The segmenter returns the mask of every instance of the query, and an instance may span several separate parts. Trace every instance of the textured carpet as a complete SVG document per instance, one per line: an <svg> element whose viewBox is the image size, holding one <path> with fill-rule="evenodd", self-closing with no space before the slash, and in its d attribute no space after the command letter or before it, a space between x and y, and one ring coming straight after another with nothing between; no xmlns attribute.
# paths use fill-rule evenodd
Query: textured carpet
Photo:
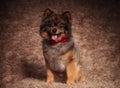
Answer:
<svg viewBox="0 0 120 88"><path fill-rule="evenodd" d="M120 1L118 0L61 0L18 0L6 1L1 1L0 6L0 88L119 88L120 86ZM72 13L72 31L75 42L78 47L80 51L80 57L84 71L84 76L81 83L77 83L72 85L68 85L60 82L55 82L51 84L45 84L45 64L42 52L41 39L39 33L39 28L41 20L41 16L46 8L49 8L58 13L61 13L67 10Z"/></svg>

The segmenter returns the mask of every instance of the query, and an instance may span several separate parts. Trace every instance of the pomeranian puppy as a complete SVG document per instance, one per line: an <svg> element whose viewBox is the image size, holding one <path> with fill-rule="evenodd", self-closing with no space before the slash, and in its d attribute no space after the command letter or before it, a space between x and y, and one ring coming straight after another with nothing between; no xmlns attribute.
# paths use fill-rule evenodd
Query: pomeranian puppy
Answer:
<svg viewBox="0 0 120 88"><path fill-rule="evenodd" d="M46 69L47 75L47 83L50 83L54 81L54 72L65 72L67 77L66 78L66 83L69 84L73 84L75 82L80 81L82 74L81 66L80 61L79 53L76 48L73 39L72 35L72 31L71 24L72 26L71 13L68 11L67 11L61 14L57 14L50 10L51 9L46 9L44 12L41 23L40 28L40 34L43 40L42 42L43 48L43 54L45 59L47 70Z"/></svg>

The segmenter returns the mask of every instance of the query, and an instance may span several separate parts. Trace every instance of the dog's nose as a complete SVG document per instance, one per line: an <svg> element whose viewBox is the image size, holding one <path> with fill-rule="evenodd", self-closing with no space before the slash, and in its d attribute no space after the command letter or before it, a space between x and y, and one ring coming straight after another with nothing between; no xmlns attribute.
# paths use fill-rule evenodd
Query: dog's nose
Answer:
<svg viewBox="0 0 120 88"><path fill-rule="evenodd" d="M57 31L57 29L55 27L52 31L52 33L56 33Z"/></svg>

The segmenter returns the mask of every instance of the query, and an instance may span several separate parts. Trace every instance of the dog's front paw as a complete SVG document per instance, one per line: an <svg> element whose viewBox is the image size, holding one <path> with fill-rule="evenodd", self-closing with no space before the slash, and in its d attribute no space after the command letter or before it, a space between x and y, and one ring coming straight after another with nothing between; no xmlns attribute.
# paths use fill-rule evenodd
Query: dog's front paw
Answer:
<svg viewBox="0 0 120 88"><path fill-rule="evenodd" d="M70 85L72 85L74 82L74 80L67 80L67 84Z"/></svg>
<svg viewBox="0 0 120 88"><path fill-rule="evenodd" d="M54 79L53 78L49 78L49 80L48 78L46 82L49 83L53 83Z"/></svg>

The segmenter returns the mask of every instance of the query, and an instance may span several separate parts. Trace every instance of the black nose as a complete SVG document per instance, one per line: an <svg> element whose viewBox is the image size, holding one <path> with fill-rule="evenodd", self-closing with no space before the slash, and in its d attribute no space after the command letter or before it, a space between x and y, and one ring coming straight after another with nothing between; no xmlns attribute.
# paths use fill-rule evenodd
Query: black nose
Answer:
<svg viewBox="0 0 120 88"><path fill-rule="evenodd" d="M52 33L56 33L57 31L57 29L55 27L52 31Z"/></svg>

